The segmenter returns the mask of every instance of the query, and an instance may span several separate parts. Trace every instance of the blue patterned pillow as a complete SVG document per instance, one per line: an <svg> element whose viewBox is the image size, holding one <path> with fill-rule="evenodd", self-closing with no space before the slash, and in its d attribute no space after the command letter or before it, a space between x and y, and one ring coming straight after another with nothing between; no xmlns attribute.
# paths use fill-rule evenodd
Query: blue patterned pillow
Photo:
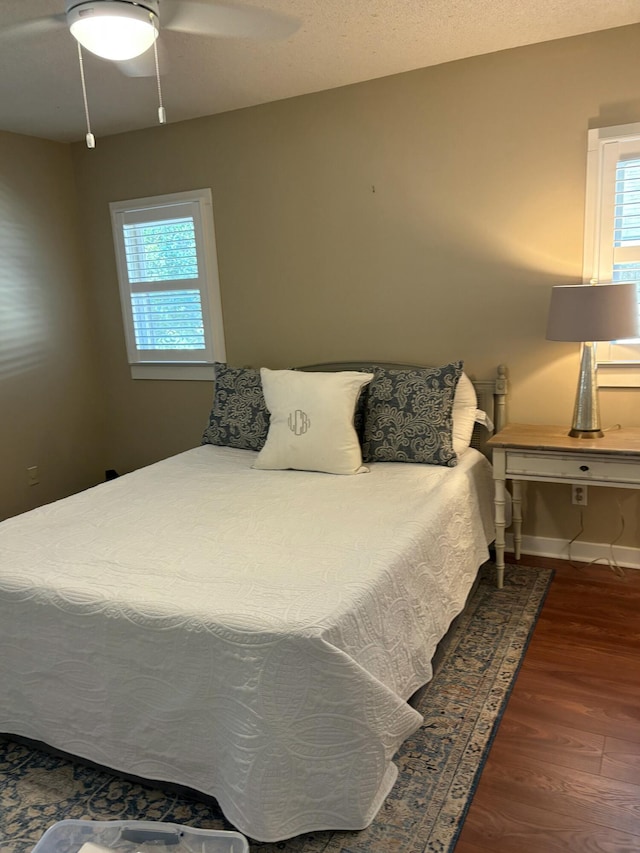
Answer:
<svg viewBox="0 0 640 853"><path fill-rule="evenodd" d="M452 409L455 390L463 369L463 362L456 362L442 367L406 370L383 368L374 368L374 378L368 387L364 429L363 458L365 462L414 462L453 467L458 463L452 440Z"/></svg>
<svg viewBox="0 0 640 853"><path fill-rule="evenodd" d="M215 369L215 381L213 405L209 417L209 423L202 437L202 444L211 444L260 451L265 443L269 427L270 417L264 398L259 370L247 368L232 368L222 363L217 363Z"/></svg>

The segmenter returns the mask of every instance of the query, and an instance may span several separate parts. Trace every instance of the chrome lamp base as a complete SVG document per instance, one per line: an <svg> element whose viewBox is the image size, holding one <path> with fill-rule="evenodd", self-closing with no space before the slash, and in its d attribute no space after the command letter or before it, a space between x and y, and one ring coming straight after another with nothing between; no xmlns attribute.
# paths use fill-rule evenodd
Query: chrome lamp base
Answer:
<svg viewBox="0 0 640 853"><path fill-rule="evenodd" d="M586 439L599 438L604 437L604 433L601 429L593 430L584 430L576 429L572 428L568 434L571 437Z"/></svg>
<svg viewBox="0 0 640 853"><path fill-rule="evenodd" d="M596 364L595 347L593 342L583 342L582 347L581 362L571 430L569 435L578 439L601 438L604 434L601 428L596 373Z"/></svg>

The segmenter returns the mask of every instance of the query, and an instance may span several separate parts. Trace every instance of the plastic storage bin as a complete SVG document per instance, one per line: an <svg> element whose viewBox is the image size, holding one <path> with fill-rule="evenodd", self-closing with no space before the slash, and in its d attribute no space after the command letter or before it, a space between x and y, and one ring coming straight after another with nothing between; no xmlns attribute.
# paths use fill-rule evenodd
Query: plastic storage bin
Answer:
<svg viewBox="0 0 640 853"><path fill-rule="evenodd" d="M246 838L238 832L206 830L171 823L144 821L101 821L63 820L49 827L34 848L33 853L120 853L247 853L249 846Z"/></svg>

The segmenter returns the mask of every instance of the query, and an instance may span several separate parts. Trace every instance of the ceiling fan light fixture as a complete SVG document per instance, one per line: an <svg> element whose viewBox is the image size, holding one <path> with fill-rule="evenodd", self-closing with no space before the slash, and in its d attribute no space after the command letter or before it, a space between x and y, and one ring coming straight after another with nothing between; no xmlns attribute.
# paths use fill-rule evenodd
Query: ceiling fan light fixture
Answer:
<svg viewBox="0 0 640 853"><path fill-rule="evenodd" d="M103 58L117 61L131 59L140 55L152 46L157 36L159 27L157 11L157 2L143 5L122 0L93 0L93 2L81 2L67 7L67 20L71 33L84 48Z"/></svg>

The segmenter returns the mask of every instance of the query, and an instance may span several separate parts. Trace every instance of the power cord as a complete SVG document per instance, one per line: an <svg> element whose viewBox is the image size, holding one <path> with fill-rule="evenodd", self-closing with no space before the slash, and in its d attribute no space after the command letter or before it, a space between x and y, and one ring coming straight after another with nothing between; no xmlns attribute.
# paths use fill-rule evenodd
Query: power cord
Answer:
<svg viewBox="0 0 640 853"><path fill-rule="evenodd" d="M618 534L609 544L609 558L601 557L595 558L587 563L583 563L577 564L572 561L571 552L571 546L577 541L584 531L583 514L583 510L580 510L580 529L568 543L568 557L570 566L577 569L586 568L590 566L601 562L608 565L612 572L621 578L625 579L626 575L624 569L618 563L615 557L614 551L614 547L623 535L625 528L625 522L621 504L619 498L617 501L620 524L620 529Z"/></svg>

